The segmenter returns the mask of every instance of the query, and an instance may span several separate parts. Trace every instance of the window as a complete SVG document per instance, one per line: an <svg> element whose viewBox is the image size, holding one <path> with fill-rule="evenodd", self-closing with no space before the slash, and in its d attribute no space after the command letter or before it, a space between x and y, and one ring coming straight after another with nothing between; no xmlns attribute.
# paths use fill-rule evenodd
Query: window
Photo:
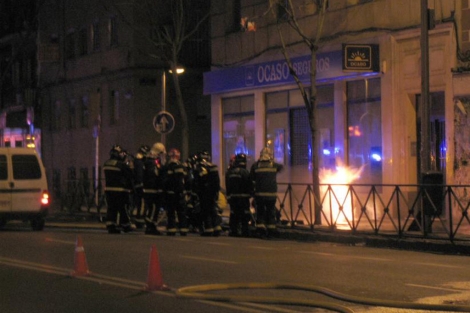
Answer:
<svg viewBox="0 0 470 313"><path fill-rule="evenodd" d="M109 42L110 46L113 47L118 45L118 41L117 26L116 21L117 21L116 17L113 16L112 18L111 16L108 22L108 26Z"/></svg>
<svg viewBox="0 0 470 313"><path fill-rule="evenodd" d="M223 99L222 105L223 107L223 123L224 167L228 167L229 163L230 157L239 153L245 153L247 156L247 168L250 168L251 164L256 160L254 133L255 133L254 112L254 97L250 95L241 97Z"/></svg>
<svg viewBox="0 0 470 313"><path fill-rule="evenodd" d="M230 31L240 31L241 27L241 24L240 26L242 16L241 15L241 0L235 0L233 1L232 14L232 23Z"/></svg>
<svg viewBox="0 0 470 313"><path fill-rule="evenodd" d="M113 90L112 90L110 94L109 109L109 117L110 117L109 121L110 125L114 125L117 123L119 115L119 91Z"/></svg>
<svg viewBox="0 0 470 313"><path fill-rule="evenodd" d="M7 160L6 155L0 155L0 180L6 180L8 179L8 175Z"/></svg>
<svg viewBox="0 0 470 313"><path fill-rule="evenodd" d="M85 128L87 128L89 124L89 100L88 96L84 96L81 98L80 113L80 127Z"/></svg>
<svg viewBox="0 0 470 313"><path fill-rule="evenodd" d="M86 55L88 52L88 45L87 30L85 27L78 32L78 55L81 56Z"/></svg>
<svg viewBox="0 0 470 313"><path fill-rule="evenodd" d="M61 101L57 100L58 101L55 101L52 107L51 122L50 121L51 130L53 130L57 131L61 129L61 121L62 115L61 110L62 110L61 106Z"/></svg>
<svg viewBox="0 0 470 313"><path fill-rule="evenodd" d="M70 101L69 99L68 116L68 129L75 129L76 127L76 101L75 99L71 99Z"/></svg>
<svg viewBox="0 0 470 313"><path fill-rule="evenodd" d="M311 173L312 141L308 114L301 95L298 89L292 90L276 92L266 94L266 143L270 146L273 151L275 161L285 165L286 170L280 173L279 178L282 181L292 181L302 183L311 183ZM318 119L319 137L319 164L320 168L331 168L334 164L334 103L333 99L334 95L334 89L333 85L324 85L322 86L317 86L317 113L321 118Z"/></svg>
<svg viewBox="0 0 470 313"><path fill-rule="evenodd" d="M277 17L278 19L283 20L288 19L291 11L290 5L288 0L278 0L277 7Z"/></svg>
<svg viewBox="0 0 470 313"><path fill-rule="evenodd" d="M92 47L93 51L99 51L101 47L100 46L100 37L99 26L99 22L97 21L95 21L92 26Z"/></svg>
<svg viewBox="0 0 470 313"><path fill-rule="evenodd" d="M72 31L67 34L65 40L65 55L66 59L73 59L75 56L75 32Z"/></svg>
<svg viewBox="0 0 470 313"><path fill-rule="evenodd" d="M348 131L348 143L349 165L357 169L364 167L359 183L365 183L369 184L382 183L382 150L381 99L380 78L369 79L347 82L347 109Z"/></svg>
<svg viewBox="0 0 470 313"><path fill-rule="evenodd" d="M41 171L39 163L37 157L34 155L12 155L12 159L13 175L14 179L22 180L31 179L41 179Z"/></svg>

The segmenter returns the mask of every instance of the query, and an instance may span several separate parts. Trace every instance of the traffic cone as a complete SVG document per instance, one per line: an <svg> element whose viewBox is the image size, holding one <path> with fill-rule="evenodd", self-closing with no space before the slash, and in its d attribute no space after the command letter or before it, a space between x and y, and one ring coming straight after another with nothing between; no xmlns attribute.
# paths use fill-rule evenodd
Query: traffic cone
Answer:
<svg viewBox="0 0 470 313"><path fill-rule="evenodd" d="M81 276L85 276L90 274L88 267L84 248L82 242L81 236L77 236L75 248L74 261L74 269L71 273L70 275L74 277Z"/></svg>
<svg viewBox="0 0 470 313"><path fill-rule="evenodd" d="M171 290L163 282L159 261L157 250L155 245L152 245L150 253L149 262L148 273L147 284L144 290L151 291L160 291Z"/></svg>

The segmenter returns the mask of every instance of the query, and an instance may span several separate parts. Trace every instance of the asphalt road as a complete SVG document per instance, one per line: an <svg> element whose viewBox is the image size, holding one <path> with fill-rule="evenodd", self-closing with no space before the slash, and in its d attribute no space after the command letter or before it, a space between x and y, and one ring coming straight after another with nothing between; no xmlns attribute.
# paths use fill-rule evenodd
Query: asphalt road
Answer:
<svg viewBox="0 0 470 313"><path fill-rule="evenodd" d="M310 243L281 240L266 240L227 237L207 238L191 234L186 237L147 236L140 232L110 236L103 230L52 229L34 233L27 228L8 227L0 232L0 312L146 312L330 312L308 306L286 305L273 305L257 300L266 298L317 301L339 304L356 312L428 312L421 310L393 308L347 302L309 291L278 289L282 285L322 288L351 297L379 301L438 304L470 306L470 282L469 257L363 247L317 242ZM219 302L182 298L174 294L179 288L218 284L218 291L203 293L222 295L228 298L236 296L253 297L253 302ZM151 262L152 246L158 257L159 276L170 291L146 291ZM69 274L75 269L77 237L81 239L89 275L73 277ZM257 282L269 287L264 289L254 288ZM234 290L229 287L241 287Z"/></svg>

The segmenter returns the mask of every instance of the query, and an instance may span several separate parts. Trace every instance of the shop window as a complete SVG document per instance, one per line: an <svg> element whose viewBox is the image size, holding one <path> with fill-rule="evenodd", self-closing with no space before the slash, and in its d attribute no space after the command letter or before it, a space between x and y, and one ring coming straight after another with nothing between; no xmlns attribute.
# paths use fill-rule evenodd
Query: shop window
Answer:
<svg viewBox="0 0 470 313"><path fill-rule="evenodd" d="M266 114L267 118L266 133L266 142L273 150L275 161L284 165L287 170L280 173L280 180L304 183L311 183L311 162L313 150L310 123L303 99L299 90L295 89L294 90L270 93L266 94ZM333 101L334 93L334 89L333 85L323 85L317 87L317 113L319 117L317 121L320 132L319 143L319 166L329 168L334 166L334 105Z"/></svg>
<svg viewBox="0 0 470 313"><path fill-rule="evenodd" d="M241 97L223 99L223 112L224 116L223 121L223 137L224 153L223 157L224 163L223 165L225 169L229 164L230 157L239 153L245 153L247 156L247 167L248 169L255 160L256 154L254 150L255 146L254 133L255 135L254 110L254 97L250 95Z"/></svg>
<svg viewBox="0 0 470 313"><path fill-rule="evenodd" d="M359 183L374 184L382 184L382 155L383 151L382 146L381 101L380 94L380 79L376 78L347 82L347 109L348 131L348 147L349 165L358 169L362 167L363 169Z"/></svg>

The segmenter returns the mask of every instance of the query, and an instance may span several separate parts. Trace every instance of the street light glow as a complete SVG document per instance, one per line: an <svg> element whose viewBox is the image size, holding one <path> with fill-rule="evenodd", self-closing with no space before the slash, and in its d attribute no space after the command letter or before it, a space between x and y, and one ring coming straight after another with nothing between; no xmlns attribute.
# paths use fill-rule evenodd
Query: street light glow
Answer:
<svg viewBox="0 0 470 313"><path fill-rule="evenodd" d="M184 73L185 69L181 67L177 67L176 69L176 73L179 74L180 74ZM169 73L173 73L171 69L170 68Z"/></svg>

